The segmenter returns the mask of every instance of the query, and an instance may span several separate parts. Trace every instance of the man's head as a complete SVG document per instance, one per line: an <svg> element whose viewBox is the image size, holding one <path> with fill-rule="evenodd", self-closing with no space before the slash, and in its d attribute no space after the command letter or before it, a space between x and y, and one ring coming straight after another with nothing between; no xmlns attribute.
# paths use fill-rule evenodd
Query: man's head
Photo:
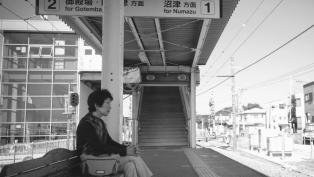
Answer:
<svg viewBox="0 0 314 177"><path fill-rule="evenodd" d="M112 95L111 94L108 90L104 89L100 90L97 90L91 93L89 96L87 101L88 105L89 112L95 112L100 116L106 116L109 114L111 107L111 102L113 99Z"/></svg>

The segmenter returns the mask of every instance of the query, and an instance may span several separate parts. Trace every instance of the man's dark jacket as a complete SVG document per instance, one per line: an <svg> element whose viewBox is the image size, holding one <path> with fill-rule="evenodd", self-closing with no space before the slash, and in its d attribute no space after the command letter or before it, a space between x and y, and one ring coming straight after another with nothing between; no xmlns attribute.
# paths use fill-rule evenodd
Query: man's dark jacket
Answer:
<svg viewBox="0 0 314 177"><path fill-rule="evenodd" d="M102 119L99 118L92 115L92 113L88 113L81 119L77 129L77 149L80 154L83 153L95 155L106 154L118 154L122 156L126 156L126 146L120 144L114 141L110 136L108 132L105 124Z"/></svg>

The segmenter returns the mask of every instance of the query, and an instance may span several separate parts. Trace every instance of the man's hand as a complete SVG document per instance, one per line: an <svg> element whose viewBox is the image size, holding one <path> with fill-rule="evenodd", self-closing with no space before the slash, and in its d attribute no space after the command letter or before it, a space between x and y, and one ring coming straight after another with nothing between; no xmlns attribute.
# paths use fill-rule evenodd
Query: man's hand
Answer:
<svg viewBox="0 0 314 177"><path fill-rule="evenodd" d="M131 146L127 146L127 155L133 156L137 156L138 152L138 148L136 146L132 145Z"/></svg>

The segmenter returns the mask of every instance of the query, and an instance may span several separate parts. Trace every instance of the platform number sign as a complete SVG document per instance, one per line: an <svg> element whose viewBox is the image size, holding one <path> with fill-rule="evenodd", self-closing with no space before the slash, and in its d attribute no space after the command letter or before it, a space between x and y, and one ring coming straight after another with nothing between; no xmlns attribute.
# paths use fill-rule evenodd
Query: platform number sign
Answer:
<svg viewBox="0 0 314 177"><path fill-rule="evenodd" d="M208 14L206 15L214 14L215 12L215 6L214 1L210 0L204 0L202 1L201 2L201 13L205 15Z"/></svg>
<svg viewBox="0 0 314 177"><path fill-rule="evenodd" d="M46 11L59 11L60 9L60 4L59 0L45 0L44 7Z"/></svg>

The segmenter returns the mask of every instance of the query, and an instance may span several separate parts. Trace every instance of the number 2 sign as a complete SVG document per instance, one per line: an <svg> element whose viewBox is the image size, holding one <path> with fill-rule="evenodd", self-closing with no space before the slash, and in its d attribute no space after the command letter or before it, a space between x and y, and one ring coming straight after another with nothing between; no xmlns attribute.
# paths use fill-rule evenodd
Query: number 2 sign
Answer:
<svg viewBox="0 0 314 177"><path fill-rule="evenodd" d="M59 0L45 0L44 3L44 9L47 11L59 11L60 9L60 4Z"/></svg>
<svg viewBox="0 0 314 177"><path fill-rule="evenodd" d="M205 15L208 14L208 15L210 14L214 14L215 12L215 5L213 1L211 0L202 0L200 6L201 4L201 13Z"/></svg>

